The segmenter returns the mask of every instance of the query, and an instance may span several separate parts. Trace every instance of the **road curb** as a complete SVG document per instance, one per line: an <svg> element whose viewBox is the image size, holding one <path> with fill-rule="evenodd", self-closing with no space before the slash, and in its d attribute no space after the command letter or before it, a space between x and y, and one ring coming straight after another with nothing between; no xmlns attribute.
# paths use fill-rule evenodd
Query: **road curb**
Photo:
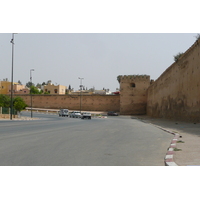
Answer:
<svg viewBox="0 0 200 200"><path fill-rule="evenodd" d="M173 135L174 135L174 137L171 142L166 154L165 158L164 159L165 166L178 166L174 161L173 159L175 151L173 150L176 148L176 144L178 140L178 138L181 136L177 133L175 133L168 130L159 126L155 126L158 128Z"/></svg>

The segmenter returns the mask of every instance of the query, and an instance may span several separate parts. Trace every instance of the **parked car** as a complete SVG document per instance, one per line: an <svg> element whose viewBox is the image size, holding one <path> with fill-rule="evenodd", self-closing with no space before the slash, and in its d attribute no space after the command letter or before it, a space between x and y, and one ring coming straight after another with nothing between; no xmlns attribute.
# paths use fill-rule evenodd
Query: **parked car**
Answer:
<svg viewBox="0 0 200 200"><path fill-rule="evenodd" d="M83 112L82 114L81 112L81 119L91 119L91 113L87 112Z"/></svg>
<svg viewBox="0 0 200 200"><path fill-rule="evenodd" d="M81 112L79 111L72 111L69 116L71 117L69 118L80 118L81 116Z"/></svg>
<svg viewBox="0 0 200 200"><path fill-rule="evenodd" d="M59 118L60 116L64 117L68 117L69 113L69 110L67 109L60 109L59 114Z"/></svg>
<svg viewBox="0 0 200 200"><path fill-rule="evenodd" d="M117 113L113 111L110 111L106 114L109 116L118 116L118 113Z"/></svg>

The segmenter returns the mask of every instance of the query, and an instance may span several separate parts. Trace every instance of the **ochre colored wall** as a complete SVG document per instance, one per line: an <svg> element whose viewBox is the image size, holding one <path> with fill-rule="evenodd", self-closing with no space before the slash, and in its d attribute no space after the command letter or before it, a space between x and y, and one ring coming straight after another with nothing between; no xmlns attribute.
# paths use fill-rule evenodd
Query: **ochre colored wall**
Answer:
<svg viewBox="0 0 200 200"><path fill-rule="evenodd" d="M0 114L0 118L10 119L8 118L10 118L10 114ZM12 118L17 118L19 116L16 115L12 115Z"/></svg>
<svg viewBox="0 0 200 200"><path fill-rule="evenodd" d="M147 94L147 90L150 84L150 76L144 75L130 75L128 76L118 76L118 80L120 83L120 114L127 115L137 115L146 114Z"/></svg>
<svg viewBox="0 0 200 200"><path fill-rule="evenodd" d="M0 94L8 94L9 92L10 87L11 89L11 82L5 81L0 81Z"/></svg>
<svg viewBox="0 0 200 200"><path fill-rule="evenodd" d="M48 108L55 109L66 108L72 110L80 110L80 100L80 95L33 95L32 98L32 106L36 108ZM118 111L119 113L120 100L120 96L118 95L82 95L81 98L82 105L82 109L81 110L90 111ZM23 98L28 106L30 106L30 104L31 100L30 95L16 95Z"/></svg>
<svg viewBox="0 0 200 200"><path fill-rule="evenodd" d="M184 120L189 121L200 121L200 59L200 45L198 41L196 41L182 56L179 60L171 65L148 89L147 114L150 116Z"/></svg>

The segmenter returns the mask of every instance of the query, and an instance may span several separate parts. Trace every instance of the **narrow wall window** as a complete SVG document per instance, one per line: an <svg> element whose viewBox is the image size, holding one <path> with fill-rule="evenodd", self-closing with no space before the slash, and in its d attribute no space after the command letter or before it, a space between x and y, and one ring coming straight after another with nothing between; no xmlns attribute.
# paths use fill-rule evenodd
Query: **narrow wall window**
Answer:
<svg viewBox="0 0 200 200"><path fill-rule="evenodd" d="M57 93L57 89L54 89L54 92Z"/></svg>
<svg viewBox="0 0 200 200"><path fill-rule="evenodd" d="M135 83L131 83L130 86L131 87L135 88L136 87Z"/></svg>

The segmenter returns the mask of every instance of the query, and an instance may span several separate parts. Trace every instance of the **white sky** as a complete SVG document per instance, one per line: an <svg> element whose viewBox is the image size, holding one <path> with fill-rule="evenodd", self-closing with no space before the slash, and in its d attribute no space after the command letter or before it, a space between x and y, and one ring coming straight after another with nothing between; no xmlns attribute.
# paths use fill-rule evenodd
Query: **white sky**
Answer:
<svg viewBox="0 0 200 200"><path fill-rule="evenodd" d="M79 77L84 78L83 85L89 89L94 86L97 89L109 88L113 92L119 85L116 78L120 75L145 74L150 75L151 79L157 79L165 69L173 63L173 56L180 52L184 52L192 45L195 40L197 33L177 34L165 34L161 33L151 34L145 33L141 34L137 33L120 33L116 34L112 33L99 34L93 33L79 33L75 34L71 33L37 33L19 33L15 35L14 60L14 80L16 83L19 79L25 85L30 79L30 69L34 69L33 76L33 82L36 84L52 80L52 83L69 86L69 83L74 89L78 89L80 82ZM11 33L7 34L3 33L0 36L0 79L8 78L11 81L11 45L10 41L12 37Z"/></svg>
<svg viewBox="0 0 200 200"><path fill-rule="evenodd" d="M58 0L56 5L49 2L48 5L43 1L36 1L30 6L26 5L26 9L22 8L13 0L11 8L10 6L11 1L4 3L4 7L16 13L13 18L7 10L2 9L1 16L6 16L8 20L2 21L0 39L0 80L7 78L11 81L11 42L12 32L18 33L15 37L14 62L14 82L20 81L25 85L30 79L30 69L34 69L33 76L33 81L35 84L44 82L51 80L53 84L70 85L76 90L79 89L80 81L78 77L84 78L83 85L89 89L94 86L96 90L105 88L114 91L119 85L116 78L119 75L145 74L150 75L151 79L156 79L160 76L162 72L174 62L173 56L180 52L185 52L195 41L195 36L199 33L197 29L192 27L190 22L187 24L189 17L184 15L184 10L192 8L194 13L197 8L193 6L181 2L181 17L177 13L175 8L178 4L178 1L170 1L166 4L155 1L140 1L140 3L135 3L128 1L123 1L123 5L118 1L103 1L99 4L92 1L76 1L65 3ZM157 3L160 8L166 8L167 10L158 9L159 7L154 8L153 3Z"/></svg>

